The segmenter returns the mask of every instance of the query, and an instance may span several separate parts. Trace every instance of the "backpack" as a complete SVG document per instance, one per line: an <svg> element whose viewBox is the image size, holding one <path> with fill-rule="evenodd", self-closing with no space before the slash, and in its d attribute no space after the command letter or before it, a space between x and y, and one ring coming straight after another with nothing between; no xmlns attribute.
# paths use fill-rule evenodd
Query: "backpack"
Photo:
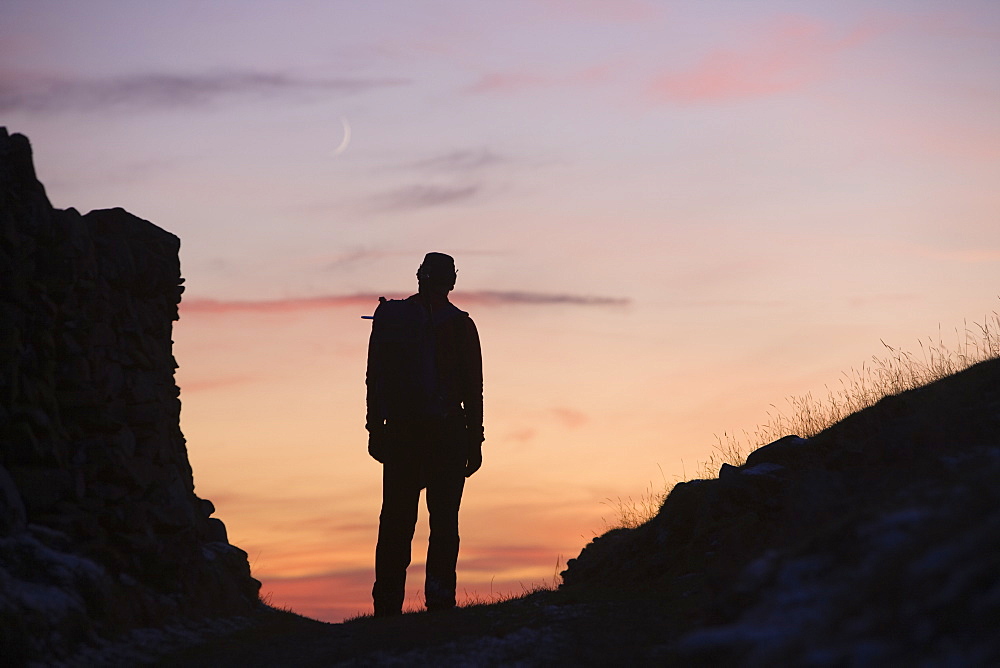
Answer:
<svg viewBox="0 0 1000 668"><path fill-rule="evenodd" d="M374 365L378 416L387 420L407 420L445 417L457 402L448 392L439 375L437 360L437 332L442 325L458 317L468 315L450 303L430 314L417 299L386 300L383 296L372 318L372 330L369 356Z"/></svg>

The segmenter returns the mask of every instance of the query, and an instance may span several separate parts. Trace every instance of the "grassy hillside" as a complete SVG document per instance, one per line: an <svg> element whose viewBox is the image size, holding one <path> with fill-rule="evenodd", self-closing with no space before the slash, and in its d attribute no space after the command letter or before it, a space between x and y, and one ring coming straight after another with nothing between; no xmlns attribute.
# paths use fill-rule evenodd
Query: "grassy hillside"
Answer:
<svg viewBox="0 0 1000 668"><path fill-rule="evenodd" d="M723 464L718 479L678 483L654 518L638 528L612 531L589 544L564 574L564 595L580 590L660 590L666 607L675 606L678 583L690 584L680 595L692 613L674 642L659 645L657 657L679 661L737 661L759 665L807 662L818 651L821 663L866 661L862 653L902 662L938 655L942 661L965 661L960 646L995 658L1000 646L984 628L984 620L1000 620L1000 488L994 483L1000 473L1000 360L992 359L932 383L885 398L808 439L786 437L753 451L740 467Z"/></svg>
<svg viewBox="0 0 1000 668"><path fill-rule="evenodd" d="M788 397L783 408L772 404L763 424L737 434L724 433L719 436L711 454L699 464L696 478L707 479L716 477L723 464L741 466L750 452L790 434L806 438L813 437L853 414L865 410L887 397L925 386L955 374L980 362L1000 357L1000 314L995 312L981 324L974 323L954 332L954 343L948 344L940 332L937 338L919 342L919 354L884 344L885 352L881 355L873 355L870 361L843 373L837 385L826 387L825 396L816 397L811 394ZM660 490L651 484L643 494L606 500L614 515L607 521L608 529L638 527L653 518L674 485L665 481Z"/></svg>

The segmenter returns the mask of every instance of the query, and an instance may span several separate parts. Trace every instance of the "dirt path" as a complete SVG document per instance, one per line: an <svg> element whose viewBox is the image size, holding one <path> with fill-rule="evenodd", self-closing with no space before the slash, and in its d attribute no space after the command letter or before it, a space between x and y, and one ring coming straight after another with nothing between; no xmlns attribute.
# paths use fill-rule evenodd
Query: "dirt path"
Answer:
<svg viewBox="0 0 1000 668"><path fill-rule="evenodd" d="M625 601L573 600L559 592L540 592L524 598L493 605L470 607L443 613L415 613L389 619L362 618L341 624L329 624L273 610L264 615L259 625L171 655L157 664L166 667L289 666L304 667L394 665L460 665L483 666L518 665L522 666L644 664L650 647L667 642L677 632L676 616L664 613L662 600L647 597Z"/></svg>

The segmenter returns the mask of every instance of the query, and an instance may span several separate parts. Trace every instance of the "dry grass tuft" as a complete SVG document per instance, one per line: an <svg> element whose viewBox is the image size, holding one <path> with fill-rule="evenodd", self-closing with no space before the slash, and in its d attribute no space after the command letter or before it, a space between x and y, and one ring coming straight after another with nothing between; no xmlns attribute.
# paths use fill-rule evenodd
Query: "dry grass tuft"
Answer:
<svg viewBox="0 0 1000 668"><path fill-rule="evenodd" d="M463 608L471 607L486 606L523 598L539 592L557 590L562 580L560 573L566 565L562 555L558 555L555 561L554 570L551 578L546 581L529 584L519 583L521 591L494 591L492 580L489 595L464 590L459 606Z"/></svg>
<svg viewBox="0 0 1000 668"><path fill-rule="evenodd" d="M723 462L736 466L744 463L747 453L786 435L795 434L808 439L852 414L874 405L883 398L921 387L961 371L983 361L1000 357L1000 314L995 312L981 324L965 325L961 331L956 330L956 343L951 346L946 344L940 330L936 341L932 338L919 342L920 353L916 354L882 343L887 353L883 356L873 355L871 362L843 374L838 386L832 389L828 385L826 399L816 399L811 393L786 400L788 406L785 412L772 404L766 422L751 433L744 431L741 439L725 434L719 439L713 454L698 470L705 477L714 477Z"/></svg>
<svg viewBox="0 0 1000 668"><path fill-rule="evenodd" d="M920 353L916 354L882 343L887 353L881 357L873 354L872 361L843 374L838 386L832 389L828 385L826 399L816 399L811 393L786 399L788 406L783 410L772 404L765 423L738 436L727 433L717 437L709 458L698 465L696 478L715 478L723 462L737 467L742 465L750 452L789 434L795 434L805 438L814 436L852 414L869 407L886 397L920 387L954 374L985 360L1000 358L1000 314L993 312L982 324L964 325L962 330L955 330L956 343L947 345L940 330L936 341L932 338L919 342ZM642 496L610 499L605 502L615 510L616 516L612 522L605 521L607 529L638 527L655 516L673 485L665 482L663 488L654 490L651 484Z"/></svg>
<svg viewBox="0 0 1000 668"><path fill-rule="evenodd" d="M612 509L614 514L612 521L602 517L605 531L623 528L630 529L640 526L656 515L674 483L668 484L661 468L662 486L655 486L651 481L645 491L638 497L623 497L607 498L601 503Z"/></svg>

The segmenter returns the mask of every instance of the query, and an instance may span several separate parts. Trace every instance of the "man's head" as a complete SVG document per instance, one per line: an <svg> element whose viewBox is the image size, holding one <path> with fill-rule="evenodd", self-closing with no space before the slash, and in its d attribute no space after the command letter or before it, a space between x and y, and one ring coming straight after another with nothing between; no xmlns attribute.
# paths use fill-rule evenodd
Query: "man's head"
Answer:
<svg viewBox="0 0 1000 668"><path fill-rule="evenodd" d="M454 260L451 256L442 253L432 252L426 254L423 262L418 269L417 276L421 292L437 292L446 294L454 288L456 277L456 272Z"/></svg>

